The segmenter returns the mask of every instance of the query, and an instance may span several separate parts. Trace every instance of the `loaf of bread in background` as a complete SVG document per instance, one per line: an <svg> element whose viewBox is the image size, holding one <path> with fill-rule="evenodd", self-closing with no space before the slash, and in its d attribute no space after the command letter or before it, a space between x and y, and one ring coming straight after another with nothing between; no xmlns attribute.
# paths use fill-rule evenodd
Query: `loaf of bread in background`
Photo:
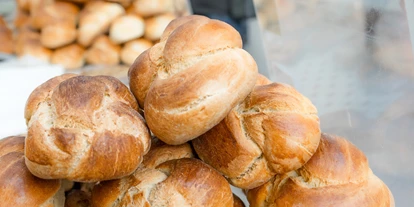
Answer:
<svg viewBox="0 0 414 207"><path fill-rule="evenodd" d="M44 180L32 175L26 167L25 163L24 148L25 138L21 136L12 136L0 140L0 197L1 199L0 206L5 207L9 207L11 206L16 207L39 206L62 207L65 201L64 189L61 186L61 182L58 180Z"/></svg>
<svg viewBox="0 0 414 207"><path fill-rule="evenodd" d="M348 141L340 137L326 134L322 134L320 145L311 159L301 168L283 175L278 175L265 184L257 188L251 190L247 190L247 197L251 207L290 206L305 206L309 207L330 206L353 206L376 207L395 207L393 196L388 188L378 177L374 175L370 168L366 157L358 148Z"/></svg>
<svg viewBox="0 0 414 207"><path fill-rule="evenodd" d="M51 79L36 88L28 98L25 109L25 116L28 127L25 155L26 165L31 172L38 177L46 179L65 179L80 182L94 182L119 178L129 175L134 172L142 161L142 156L147 153L150 147L150 138L149 131L141 115L137 112L138 106L135 99L126 86L117 79L109 76L79 76L72 74L65 74Z"/></svg>
<svg viewBox="0 0 414 207"><path fill-rule="evenodd" d="M30 15L27 13L21 10L17 10L16 13L16 14L13 20L13 24L14 28L18 31L21 29L25 28L29 28L30 26Z"/></svg>
<svg viewBox="0 0 414 207"><path fill-rule="evenodd" d="M77 40L79 44L85 47L90 46L95 39L100 35L108 31L111 23L113 21L118 17L125 13L125 9L120 5L116 3L113 3L101 1L89 1L85 6L80 14L79 21L79 27L78 36Z"/></svg>
<svg viewBox="0 0 414 207"><path fill-rule="evenodd" d="M78 15L80 10L79 7L72 3L60 1L55 2L44 5L42 5L35 11L30 13L31 17L31 27L37 29L41 29L45 26L57 22L66 22L75 26L77 23Z"/></svg>
<svg viewBox="0 0 414 207"><path fill-rule="evenodd" d="M131 67L129 72L130 88L144 110L147 123L151 131L160 139L168 144L176 145L184 143L201 135L219 123L237 104L245 99L256 83L258 72L257 66L252 56L242 49L242 41L239 33L232 27L224 22L194 15L178 18L171 22L161 37L161 41L140 55Z"/></svg>
<svg viewBox="0 0 414 207"><path fill-rule="evenodd" d="M148 18L145 21L145 32L144 37L149 40L154 41L155 41L159 40L163 32L169 23L176 18L176 16L172 14L168 13L164 14Z"/></svg>
<svg viewBox="0 0 414 207"><path fill-rule="evenodd" d="M121 47L110 40L110 38L104 35L102 35L96 39L91 47L87 50L85 54L86 62L89 64L97 64L97 65L101 64L106 65L115 65L119 64L120 60L120 53Z"/></svg>
<svg viewBox="0 0 414 207"><path fill-rule="evenodd" d="M13 41L12 31L11 30L7 24L0 15L0 53L12 54L14 50Z"/></svg>
<svg viewBox="0 0 414 207"><path fill-rule="evenodd" d="M74 42L75 41L77 36L77 32L76 25L72 23L63 21L64 22L54 22L46 25L41 29L41 33L40 40L43 46L44 46L51 49L55 49L69 44Z"/></svg>
<svg viewBox="0 0 414 207"><path fill-rule="evenodd" d="M85 65L85 60L85 49L81 46L75 43L70 45L59 48L54 51L51 57L51 63L54 64L58 64L63 66L64 68L69 70L74 69L78 69Z"/></svg>
<svg viewBox="0 0 414 207"><path fill-rule="evenodd" d="M174 10L174 1L172 0L135 0L133 3L133 8L134 6L135 13L143 17L148 17L165 13L173 12Z"/></svg>
<svg viewBox="0 0 414 207"><path fill-rule="evenodd" d="M229 179L230 183L240 188L249 189L257 187L265 183L276 174L282 174L302 167L311 157L318 147L321 132L316 107L305 97L292 87L284 84L272 83L272 84L256 86L248 97L231 111L226 118L210 130L192 142L195 150L201 159L216 169Z"/></svg>
<svg viewBox="0 0 414 207"><path fill-rule="evenodd" d="M141 38L142 39L138 39L127 42L122 48L121 51L121 61L125 64L129 66L132 65L136 58L142 53L146 50L153 46L152 42L148 40Z"/></svg>
<svg viewBox="0 0 414 207"><path fill-rule="evenodd" d="M18 57L25 56L31 56L43 61L48 62L49 62L53 51L43 46L40 41L40 34L34 31L28 29L24 29L19 32L14 42L15 52Z"/></svg>
<svg viewBox="0 0 414 207"><path fill-rule="evenodd" d="M140 16L134 15L128 14L130 15L126 15L119 17L112 22L109 32L110 39L115 43L117 44L121 44L131 40L139 38L143 36L144 34L144 27L145 29L144 21Z"/></svg>

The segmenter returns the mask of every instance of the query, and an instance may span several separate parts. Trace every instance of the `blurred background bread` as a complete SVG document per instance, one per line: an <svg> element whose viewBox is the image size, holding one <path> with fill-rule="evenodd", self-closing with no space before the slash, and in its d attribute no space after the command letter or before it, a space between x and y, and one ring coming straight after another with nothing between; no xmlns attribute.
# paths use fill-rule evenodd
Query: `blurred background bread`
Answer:
<svg viewBox="0 0 414 207"><path fill-rule="evenodd" d="M0 15L0 43L1 41L0 48L0 53L12 54L14 52L14 48L13 41L12 31L2 17Z"/></svg>
<svg viewBox="0 0 414 207"><path fill-rule="evenodd" d="M114 43L119 44L142 37L144 34L144 20L138 16L136 15L128 15L128 14L118 18L113 21L109 32L110 38Z"/></svg>
<svg viewBox="0 0 414 207"><path fill-rule="evenodd" d="M121 50L121 61L127 65L132 65L136 58L142 53L146 50L153 46L153 43L150 41L146 39L140 38L142 39L138 39L127 42Z"/></svg>
<svg viewBox="0 0 414 207"><path fill-rule="evenodd" d="M70 45L59 48L54 51L51 57L51 63L53 64L57 64L61 65L68 70L81 68L85 63L85 49L81 46L79 44L73 43L75 44L70 44Z"/></svg>
<svg viewBox="0 0 414 207"><path fill-rule="evenodd" d="M102 35L96 39L90 48L86 51L85 56L86 62L89 64L93 64L97 65L101 64L106 65L115 65L119 64L120 60L120 53L121 47L118 45L112 42L108 36Z"/></svg>
<svg viewBox="0 0 414 207"><path fill-rule="evenodd" d="M65 200L64 189L59 180L44 180L32 175L25 165L24 150L25 146L25 137L19 136L12 136L0 140L0 195L1 199L0 206L4 207L13 206L17 207L36 206L41 206L60 207L64 205Z"/></svg>

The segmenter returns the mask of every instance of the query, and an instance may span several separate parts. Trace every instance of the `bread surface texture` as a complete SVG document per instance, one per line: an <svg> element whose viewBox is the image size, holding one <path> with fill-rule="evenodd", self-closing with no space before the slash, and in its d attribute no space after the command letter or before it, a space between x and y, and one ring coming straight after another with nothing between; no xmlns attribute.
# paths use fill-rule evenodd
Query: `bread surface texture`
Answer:
<svg viewBox="0 0 414 207"><path fill-rule="evenodd" d="M107 76L80 76L72 74L65 74L51 79L36 88L29 97L26 104L25 113L28 129L25 148L26 164L29 170L38 177L46 179L65 179L82 182L94 182L119 178L133 173L141 162L144 154L149 151L150 141L149 131L143 119L137 111L138 106L133 96L125 85L115 78Z"/></svg>

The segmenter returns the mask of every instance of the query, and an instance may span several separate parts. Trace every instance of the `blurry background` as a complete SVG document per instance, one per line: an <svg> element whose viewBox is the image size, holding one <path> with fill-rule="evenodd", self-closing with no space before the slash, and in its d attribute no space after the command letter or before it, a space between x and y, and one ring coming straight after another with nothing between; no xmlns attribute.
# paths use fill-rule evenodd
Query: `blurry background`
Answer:
<svg viewBox="0 0 414 207"><path fill-rule="evenodd" d="M56 75L67 72L112 75L127 83L126 73L129 66L140 53L156 42L168 22L179 16L195 13L226 21L240 31L244 41L244 47L257 61L260 72L274 81L291 84L313 102L318 109L322 131L346 137L366 153L373 171L390 187L396 200L396 206L411 206L414 201L414 96L414 61L412 40L414 28L414 2L406 0L236 0L225 1L205 0L150 0L111 0L119 6L84 6L83 0L75 0L75 8L64 1L57 6L54 0L0 0L0 13L4 20L0 27L0 74L0 111L1 137L25 132L23 110L26 99L35 86ZM82 29L82 25L89 25L86 30Z"/></svg>

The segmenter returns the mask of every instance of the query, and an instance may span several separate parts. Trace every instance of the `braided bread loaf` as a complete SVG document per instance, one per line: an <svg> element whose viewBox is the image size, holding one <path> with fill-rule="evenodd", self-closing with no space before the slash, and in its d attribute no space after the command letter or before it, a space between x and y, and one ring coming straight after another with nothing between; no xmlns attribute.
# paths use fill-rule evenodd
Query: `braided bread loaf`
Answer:
<svg viewBox="0 0 414 207"><path fill-rule="evenodd" d="M276 174L286 173L299 168L308 161L316 150L319 143L320 133L319 120L316 109L311 102L292 87L283 84L275 83L264 85L259 84L267 84L265 79L256 86L247 98L230 112L226 118L213 128L192 142L197 153L200 158L223 174L233 185L245 189L253 188L263 184Z"/></svg>
<svg viewBox="0 0 414 207"><path fill-rule="evenodd" d="M160 139L169 144L178 145L195 138L204 133L220 122L234 106L243 100L253 88L257 78L257 66L254 60L247 52L242 49L242 41L239 33L229 25L223 22L193 15L179 18L171 22L165 30L159 43L140 55L131 67L129 73L130 86L131 90L138 100L140 107L144 109L146 120L151 131Z"/></svg>
<svg viewBox="0 0 414 207"><path fill-rule="evenodd" d="M370 168L366 157L358 148L345 139L339 137L326 134L322 134L320 145L314 155L302 168L283 175L278 175L265 184L257 188L251 190L247 190L247 197L251 207L304 206L310 207L329 206L333 206L337 207L346 206L383 207L391 207L395 206L393 197L387 186L377 177L373 173Z"/></svg>
<svg viewBox="0 0 414 207"><path fill-rule="evenodd" d="M125 85L115 78L107 76L78 76L71 74L66 74L54 78L41 85L33 91L27 102L25 112L28 128L25 153L27 167L36 176L47 179L65 179L82 182L91 182L119 178L133 173L141 162L144 154L149 150L150 142L149 132L143 119L137 111L138 106L133 96Z"/></svg>

